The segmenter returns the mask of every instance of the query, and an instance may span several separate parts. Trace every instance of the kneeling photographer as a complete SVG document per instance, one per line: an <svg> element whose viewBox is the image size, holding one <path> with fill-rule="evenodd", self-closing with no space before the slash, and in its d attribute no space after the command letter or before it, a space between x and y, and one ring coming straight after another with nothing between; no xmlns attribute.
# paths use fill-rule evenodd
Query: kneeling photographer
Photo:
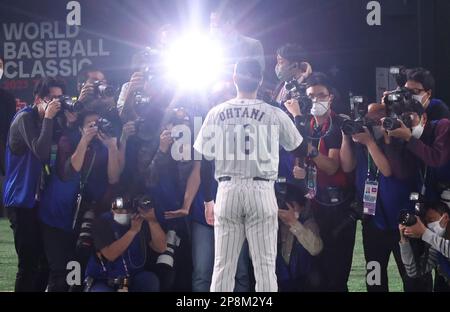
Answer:
<svg viewBox="0 0 450 312"><path fill-rule="evenodd" d="M400 247L402 260L409 277L419 277L429 273L436 268L434 291L439 292L450 292L450 260L449 221L450 210L446 203L440 202L430 204L425 204L425 212L423 222L419 216L412 215L399 225L399 229L401 234ZM427 248L419 255L412 250L410 238L420 239L425 242Z"/></svg>
<svg viewBox="0 0 450 312"><path fill-rule="evenodd" d="M281 292L288 292L297 291L306 292L316 290L320 282L320 276L316 266L315 257L322 251L323 245L318 225L315 221L310 209L310 203L305 200L302 192L296 194L288 193L286 189L281 192L277 192L278 212L278 217L282 222L279 223L278 244L276 271L279 288ZM287 188L286 183L281 183L281 188Z"/></svg>
<svg viewBox="0 0 450 312"><path fill-rule="evenodd" d="M159 292L159 281L156 274L145 269L147 261L149 248L158 254L166 251L166 236L156 218L153 206L150 200L138 200L126 201L122 198L117 198L112 204L112 210L103 214L93 223L92 234L96 251L96 254L91 256L87 266L85 285L85 291L98 292L111 292L115 291L122 292Z"/></svg>

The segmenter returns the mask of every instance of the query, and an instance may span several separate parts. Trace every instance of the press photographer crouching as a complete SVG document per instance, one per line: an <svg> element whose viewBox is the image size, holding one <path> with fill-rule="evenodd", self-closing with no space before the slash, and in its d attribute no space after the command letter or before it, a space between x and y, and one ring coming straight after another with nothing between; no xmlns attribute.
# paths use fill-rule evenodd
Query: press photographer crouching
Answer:
<svg viewBox="0 0 450 312"><path fill-rule="evenodd" d="M425 204L425 211L423 219L417 216L412 215L402 220L399 225L399 229L401 234L400 247L402 260L409 277L419 277L429 273L434 269L436 269L434 288L435 292L450 292L450 243L449 239L450 227L449 220L450 210L448 205L443 202L435 202L437 203ZM420 239L426 243L426 248L422 253L418 254L411 248L410 239Z"/></svg>
<svg viewBox="0 0 450 312"><path fill-rule="evenodd" d="M320 278L315 257L322 251L323 245L318 226L314 219L310 205L304 198L303 193L299 193L295 194L291 193L286 197L287 191L285 192L276 192L279 209L278 214L280 221L278 235L278 246L276 268L277 280L281 292L292 292L296 291L305 292L317 290L320 285Z"/></svg>
<svg viewBox="0 0 450 312"><path fill-rule="evenodd" d="M159 291L159 281L155 273L145 270L149 248L158 253L166 251L166 236L156 218L153 206L150 201L131 201L127 202L122 198L117 198L112 204L111 211L103 214L94 222L92 231L96 252L90 259L86 270L85 291L98 292L155 292Z"/></svg>

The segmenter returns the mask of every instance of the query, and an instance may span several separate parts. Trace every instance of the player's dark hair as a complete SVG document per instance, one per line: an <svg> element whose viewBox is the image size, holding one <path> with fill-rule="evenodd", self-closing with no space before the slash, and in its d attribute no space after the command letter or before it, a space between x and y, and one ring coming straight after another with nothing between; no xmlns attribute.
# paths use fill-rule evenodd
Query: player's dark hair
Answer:
<svg viewBox="0 0 450 312"><path fill-rule="evenodd" d="M246 59L238 62L235 66L235 82L239 91L244 92L255 92L258 88L262 78L262 69L260 63L255 59Z"/></svg>

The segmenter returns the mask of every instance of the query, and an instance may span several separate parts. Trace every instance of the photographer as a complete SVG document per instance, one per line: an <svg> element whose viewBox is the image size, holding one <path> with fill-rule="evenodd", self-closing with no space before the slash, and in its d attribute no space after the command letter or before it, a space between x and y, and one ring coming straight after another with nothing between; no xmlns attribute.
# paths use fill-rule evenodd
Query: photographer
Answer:
<svg viewBox="0 0 450 312"><path fill-rule="evenodd" d="M430 201L436 200L440 192L437 184L440 182L449 182L448 170L446 170L450 161L450 147L448 143L450 142L450 121L447 119L442 119L435 121L430 121L427 114L416 101L405 107L405 114L411 121L411 128L406 127L403 121L399 121L400 127L388 132L389 137L401 140L404 144L406 148L413 156L415 161L410 165L410 169L414 172L418 172L421 193Z"/></svg>
<svg viewBox="0 0 450 312"><path fill-rule="evenodd" d="M394 255L399 273L402 279L404 291L413 291L415 286L414 281L406 276L405 270L401 262L400 251L397 243L399 235L398 228L398 217L401 210L413 211L413 206L409 198L410 192L414 187L413 183L409 183L407 178L398 178L394 173L390 160L394 157L401 162L401 154L395 152L391 144L387 144L385 140L385 132L381 125L381 120L386 115L384 105L373 104L368 107L368 112L365 118L371 130L364 126L364 132L346 136L344 132L340 155L341 164L344 172L350 173L355 171L355 183L357 194L358 205L363 207L364 214L362 224L363 245L366 263L376 261L380 264L381 274L381 285L371 285L366 282L367 292L389 292L388 281L388 264L391 253ZM369 188L371 197L366 196ZM386 157L385 153L389 153L391 158Z"/></svg>
<svg viewBox="0 0 450 312"><path fill-rule="evenodd" d="M278 214L279 218L282 222L279 226L278 238L277 269L277 274L278 284L281 292L304 291L314 291L318 286L319 278L314 259L322 250L323 244L319 232L319 228L312 215L305 205L305 199L299 199L284 203L285 207L279 207Z"/></svg>
<svg viewBox="0 0 450 312"><path fill-rule="evenodd" d="M0 109L2 112L0 119L0 186L3 190L3 186L2 188L5 172L6 174L5 163L6 145L9 127L14 116L16 112L16 104L15 97L10 93L6 90L0 87ZM0 217L4 216L3 204L3 200L1 200L3 197L1 189L0 191ZM2 80L3 74L4 60L0 55L0 81Z"/></svg>
<svg viewBox="0 0 450 312"><path fill-rule="evenodd" d="M41 231L38 220L38 203L36 199L43 166L49 162L53 131L54 119L60 109L59 95L63 94L64 86L60 81L53 78L45 78L36 85L36 99L33 107L25 107L16 114L11 124L6 149L6 178L4 184L4 193L3 204L7 209L10 222L13 230L15 247L18 257L18 269L16 280L15 291L44 291L47 285L48 272L41 239Z"/></svg>
<svg viewBox="0 0 450 312"><path fill-rule="evenodd" d="M430 71L423 68L414 68L406 71L406 82L405 87L409 89L413 94L414 99L421 103L428 117L428 120L439 120L445 118L450 118L450 114L449 107L443 102L441 100L432 98L435 87L435 80Z"/></svg>
<svg viewBox="0 0 450 312"><path fill-rule="evenodd" d="M323 243L322 253L317 257L321 278L321 291L348 291L347 283L351 267L355 238L356 224L355 220L349 220L351 212L350 204L352 196L352 190L347 176L340 167L340 152L342 137L340 129L342 121L333 111L331 107L334 97L334 92L330 85L326 76L320 73L313 73L306 82L307 86L306 92L312 103L311 112L302 112L296 99L287 100L284 104L295 118L312 115L311 119L307 119L306 126L306 131L309 142L307 146L308 154L306 161L306 171L308 190L308 197L311 198L315 219L319 227ZM297 171L296 175L304 176L306 174Z"/></svg>
<svg viewBox="0 0 450 312"><path fill-rule="evenodd" d="M85 65L78 74L77 79L77 90L79 94L77 101L78 101L83 109L91 111L95 111L105 118L110 121L118 128L116 133L118 136L120 129L121 121L115 100L116 89L109 85L105 75L102 70L94 65Z"/></svg>
<svg viewBox="0 0 450 312"><path fill-rule="evenodd" d="M288 91L286 88L287 83L294 79L300 84L304 82L312 73L312 68L310 64L304 61L304 50L300 46L292 44L285 44L277 50L277 63L275 69L276 76L280 81L273 94L273 100L280 104L288 100Z"/></svg>
<svg viewBox="0 0 450 312"><path fill-rule="evenodd" d="M450 291L450 245L448 233L449 233L449 219L450 211L448 206L443 203L429 204L425 214L425 225L419 217L415 216L416 221L414 225L409 226L399 225L400 235L401 233L400 246L402 260L408 275L413 278L422 276L430 272L436 267L434 291L439 292L446 292ZM420 239L426 243L428 247L423 254L417 256L411 247L410 242L410 238Z"/></svg>
<svg viewBox="0 0 450 312"><path fill-rule="evenodd" d="M119 207L113 204L111 211L103 214L95 221L92 230L95 248L97 252L89 261L86 272L86 291L99 292L109 292L113 291L126 292L159 292L159 281L156 275L152 272L145 270L145 266L148 256L148 247L155 252L160 253L166 251L166 236L155 216L154 208L136 207L132 204L127 206Z"/></svg>

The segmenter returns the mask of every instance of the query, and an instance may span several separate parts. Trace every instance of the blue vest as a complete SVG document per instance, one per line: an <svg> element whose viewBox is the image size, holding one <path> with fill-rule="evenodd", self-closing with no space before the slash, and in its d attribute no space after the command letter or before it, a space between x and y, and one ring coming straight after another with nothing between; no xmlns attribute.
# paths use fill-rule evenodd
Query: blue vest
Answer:
<svg viewBox="0 0 450 312"><path fill-rule="evenodd" d="M415 181L407 180L401 180L394 177L386 177L379 173L378 181L379 185L378 196L376 206L376 212L372 220L379 229L386 230L394 230L398 228L398 219L400 210L405 210L414 211L414 203L409 200L410 193L417 190ZM367 152L359 143L356 147L357 167L356 166L355 182L358 199L362 203L364 192L364 188L367 177L368 164L367 157Z"/></svg>
<svg viewBox="0 0 450 312"><path fill-rule="evenodd" d="M135 237L124 253L112 262L103 259L104 268L96 255L92 255L89 260L87 266L85 276L94 278L96 280L105 280L111 278L122 277L126 276L124 261L127 267L128 272L131 277L138 273L143 271L146 260L145 250L147 249L148 239L143 236L144 231L141 230ZM112 212L106 212L99 217L108 220L116 237L115 240L119 239L129 230L130 226L123 226L114 221Z"/></svg>
<svg viewBox="0 0 450 312"><path fill-rule="evenodd" d="M33 153L29 148L23 155L16 155L10 150L9 139L7 140L5 157L6 177L4 183L3 192L4 196L3 201L4 206L7 207L33 208L35 205L35 197L41 173L42 165L38 158ZM13 122L21 113L32 113L33 109L29 107L25 107L14 115Z"/></svg>

